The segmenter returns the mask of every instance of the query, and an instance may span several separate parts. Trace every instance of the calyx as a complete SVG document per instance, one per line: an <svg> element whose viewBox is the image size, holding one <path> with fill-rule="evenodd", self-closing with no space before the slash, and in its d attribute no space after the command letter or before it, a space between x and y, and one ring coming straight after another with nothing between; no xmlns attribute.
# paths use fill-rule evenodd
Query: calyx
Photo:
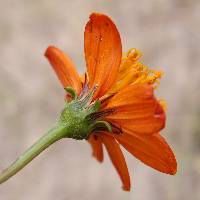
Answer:
<svg viewBox="0 0 200 200"><path fill-rule="evenodd" d="M99 100L92 101L93 96L98 86L94 86L91 90L87 89L84 93L82 93L78 96L76 92L73 88L69 87L65 88L66 91L68 95L67 101L66 99L65 105L58 122L58 125L63 127L66 128L66 137L68 137L79 140L88 138L91 132L106 131L112 132L112 127L109 123L109 122L103 120L102 118L106 115L105 113L111 114L109 113L112 111L104 112L100 111L101 103Z"/></svg>

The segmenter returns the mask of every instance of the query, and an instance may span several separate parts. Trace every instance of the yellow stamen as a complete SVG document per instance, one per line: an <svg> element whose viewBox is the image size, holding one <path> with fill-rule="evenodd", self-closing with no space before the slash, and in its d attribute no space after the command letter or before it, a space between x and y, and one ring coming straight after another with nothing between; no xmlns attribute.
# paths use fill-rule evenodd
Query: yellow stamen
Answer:
<svg viewBox="0 0 200 200"><path fill-rule="evenodd" d="M154 88L158 88L160 78L163 76L163 72L158 71L149 69L148 67L139 62L140 57L141 59L142 53L138 50L132 47L125 55L122 59L120 67L118 76L116 81L112 88L110 89L108 93L113 93L117 92L126 86L131 84L142 83L147 83L152 84Z"/></svg>

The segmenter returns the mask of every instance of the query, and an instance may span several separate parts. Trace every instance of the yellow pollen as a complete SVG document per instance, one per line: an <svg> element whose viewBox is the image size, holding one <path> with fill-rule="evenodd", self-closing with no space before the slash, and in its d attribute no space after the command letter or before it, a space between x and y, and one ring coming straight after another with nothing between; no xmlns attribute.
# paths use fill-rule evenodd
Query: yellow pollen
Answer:
<svg viewBox="0 0 200 200"><path fill-rule="evenodd" d="M147 83L151 84L155 88L157 88L159 84L160 80L160 79L163 75L163 72L158 71L149 69L148 67L142 64L139 60L142 56L142 53L138 50L134 48L132 48L125 54L121 61L121 64L119 69L119 73L116 81L112 88L110 89L108 93L113 93L117 92L126 86L131 84L142 83Z"/></svg>

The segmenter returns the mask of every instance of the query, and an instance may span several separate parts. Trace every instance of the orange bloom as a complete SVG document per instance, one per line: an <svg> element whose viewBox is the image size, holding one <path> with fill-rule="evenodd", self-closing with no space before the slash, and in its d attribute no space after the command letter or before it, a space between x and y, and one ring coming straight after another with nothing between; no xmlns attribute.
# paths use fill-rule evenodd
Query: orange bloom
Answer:
<svg viewBox="0 0 200 200"><path fill-rule="evenodd" d="M130 189L130 179L128 169L122 152L119 145L121 145L137 158L147 165L161 172L173 175L176 173L177 165L175 157L169 146L159 132L164 128L166 119L163 105L161 101L157 100L153 93L154 89L158 86L162 73L157 71L151 70L139 62L142 53L136 49L131 49L126 55L122 57L122 49L120 35L115 25L108 16L101 14L93 13L90 17L90 19L85 28L84 39L84 47L87 70L86 76L79 76L71 59L60 50L55 47L51 46L47 49L45 55L48 59L56 73L64 88L68 86L74 88L78 95L83 95L84 92L96 87L96 89L91 104L98 100L101 104L100 111L93 115L94 118L100 118L109 123L112 127L112 132L104 131L95 131L90 134L88 141L91 145L93 150L93 155L99 162L103 162L103 145L105 146L112 162L116 169L120 177L123 184L123 189L129 191Z"/></svg>

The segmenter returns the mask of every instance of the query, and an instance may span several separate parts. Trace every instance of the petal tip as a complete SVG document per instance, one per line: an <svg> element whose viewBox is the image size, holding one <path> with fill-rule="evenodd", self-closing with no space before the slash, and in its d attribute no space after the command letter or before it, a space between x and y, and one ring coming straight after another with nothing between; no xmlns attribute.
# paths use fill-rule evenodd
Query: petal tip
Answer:
<svg viewBox="0 0 200 200"><path fill-rule="evenodd" d="M49 56L51 53L53 51L57 48L52 45L50 46L46 49L46 50L44 54L45 57L49 57Z"/></svg>
<svg viewBox="0 0 200 200"><path fill-rule="evenodd" d="M131 186L130 185L128 186L122 186L122 189L127 192L131 192L130 191Z"/></svg>
<svg viewBox="0 0 200 200"><path fill-rule="evenodd" d="M90 14L89 18L92 19L99 17L105 17L110 19L110 17L104 14L96 12L94 12Z"/></svg>
<svg viewBox="0 0 200 200"><path fill-rule="evenodd" d="M169 174L172 175L176 175L177 171L177 164L176 159L174 165L170 167L170 169Z"/></svg>
<svg viewBox="0 0 200 200"><path fill-rule="evenodd" d="M92 156L100 163L104 162L103 161L103 157L101 158L96 155L93 153Z"/></svg>

